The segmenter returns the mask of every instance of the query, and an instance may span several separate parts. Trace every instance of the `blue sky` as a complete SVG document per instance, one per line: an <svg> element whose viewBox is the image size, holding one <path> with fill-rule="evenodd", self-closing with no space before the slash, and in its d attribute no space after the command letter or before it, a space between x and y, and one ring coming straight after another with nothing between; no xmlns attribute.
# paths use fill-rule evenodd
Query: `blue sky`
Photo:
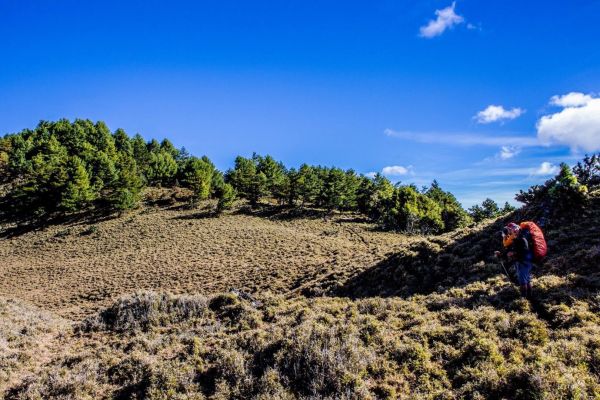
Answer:
<svg viewBox="0 0 600 400"><path fill-rule="evenodd" d="M167 137L197 155L207 154L222 170L230 167L236 154L268 153L292 166L307 163L353 168L359 173L386 172L391 179L425 185L436 179L468 206L489 196L500 202L511 201L516 191L549 178L561 160L572 164L586 152L600 151L600 23L600 1L538 2L427 1L321 2L293 1L168 1L0 1L0 134L35 126L40 119L87 118L106 121L109 126L150 137Z"/></svg>

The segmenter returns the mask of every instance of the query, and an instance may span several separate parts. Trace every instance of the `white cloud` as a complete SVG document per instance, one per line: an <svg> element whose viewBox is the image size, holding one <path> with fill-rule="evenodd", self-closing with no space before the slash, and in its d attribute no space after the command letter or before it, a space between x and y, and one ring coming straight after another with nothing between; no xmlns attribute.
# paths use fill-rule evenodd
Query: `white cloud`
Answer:
<svg viewBox="0 0 600 400"><path fill-rule="evenodd" d="M523 178L523 182L534 183L536 177L557 174L560 168L551 162L544 161L538 167L528 167L524 166L504 168L470 168L453 170L435 174L436 177L445 179L454 182L460 182L461 185L472 185L476 178L499 177L505 177L508 179L515 179L519 177Z"/></svg>
<svg viewBox="0 0 600 400"><path fill-rule="evenodd" d="M420 36L426 38L432 38L440 35L446 30L464 22L464 18L461 16L455 13L456 2L453 2L451 5L445 8L435 11L436 19L434 20L430 20L427 25L420 27Z"/></svg>
<svg viewBox="0 0 600 400"><path fill-rule="evenodd" d="M556 95L552 97L550 103L553 105L564 107L573 107L584 106L594 99L591 95L587 95L579 92L572 92L565 95L560 96Z"/></svg>
<svg viewBox="0 0 600 400"><path fill-rule="evenodd" d="M443 144L465 146L479 145L492 146L517 146L522 147L539 146L538 138L522 136L496 136L480 135L467 133L461 134L439 133L416 132L402 131L396 131L388 128L383 131L388 136L422 143L433 144Z"/></svg>
<svg viewBox="0 0 600 400"><path fill-rule="evenodd" d="M388 176L401 176L406 175L412 172L413 167L411 166L406 167L395 165L393 166L387 166L382 169L382 174Z"/></svg>
<svg viewBox="0 0 600 400"><path fill-rule="evenodd" d="M366 177L370 178L374 178L377 174L377 172L368 172L364 174Z"/></svg>
<svg viewBox="0 0 600 400"><path fill-rule="evenodd" d="M506 160L512 158L521 152L521 148L517 146L502 146L500 151L499 156L502 160Z"/></svg>
<svg viewBox="0 0 600 400"><path fill-rule="evenodd" d="M537 124L537 134L540 142L547 145L556 144L569 146L574 150L580 149L591 152L600 150L600 98L594 97L580 93L570 93L563 96L553 96L551 100L551 104L563 107L563 109L555 113L541 117Z"/></svg>
<svg viewBox="0 0 600 400"><path fill-rule="evenodd" d="M535 170L532 174L535 175L554 175L558 173L559 169L559 167L549 162L542 162L542 163L539 168Z"/></svg>
<svg viewBox="0 0 600 400"><path fill-rule="evenodd" d="M509 110L500 105L489 105L485 110L478 112L474 118L476 118L478 123L485 124L498 121L512 120L518 117L523 114L525 110L518 108L513 108Z"/></svg>

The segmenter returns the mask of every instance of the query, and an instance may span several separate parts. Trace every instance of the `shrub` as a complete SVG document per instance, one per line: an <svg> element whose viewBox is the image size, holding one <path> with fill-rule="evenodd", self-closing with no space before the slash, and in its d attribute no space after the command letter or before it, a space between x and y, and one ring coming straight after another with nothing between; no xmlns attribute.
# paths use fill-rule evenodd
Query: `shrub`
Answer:
<svg viewBox="0 0 600 400"><path fill-rule="evenodd" d="M120 309L120 324L105 323L105 328L147 326L157 329L137 330L135 335L125 335L117 329L77 335L77 355L61 354L53 362L43 365L40 372L13 388L7 398L93 397L98 398L291 399L314 398L347 399L408 398L440 399L477 398L594 398L600 387L595 369L600 355L596 321L582 321L582 325L552 329L526 306L519 313L492 306L474 308L467 302L439 311L428 311L430 303L441 296L460 300L476 292L467 287L426 296L361 299L325 298L318 299L271 297L263 299L265 305L255 306L242 295L227 293L214 296L200 305L188 297L145 293L122 300L99 314L104 321L108 310ZM250 319L257 321L252 325L244 323Z"/></svg>
<svg viewBox="0 0 600 400"><path fill-rule="evenodd" d="M119 332L132 332L138 330L147 331L152 327L194 319L204 316L207 310L207 298L200 296L174 296L164 293L158 294L151 292L138 292L133 295L121 298L110 307L106 309L97 317L90 318L83 323L81 327L82 331L99 330L107 330Z"/></svg>
<svg viewBox="0 0 600 400"><path fill-rule="evenodd" d="M276 364L285 376L294 390L308 396L327 396L339 393L361 393L363 383L362 376L366 371L367 367L375 354L361 346L358 332L351 326L342 327L338 326L328 327L313 323L305 323L294 329L287 338L283 341L281 349L276 356Z"/></svg>

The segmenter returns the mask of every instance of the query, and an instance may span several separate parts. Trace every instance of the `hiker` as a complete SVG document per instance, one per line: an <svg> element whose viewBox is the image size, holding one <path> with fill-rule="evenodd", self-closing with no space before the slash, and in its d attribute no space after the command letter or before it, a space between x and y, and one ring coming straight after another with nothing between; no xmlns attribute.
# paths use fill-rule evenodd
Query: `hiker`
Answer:
<svg viewBox="0 0 600 400"><path fill-rule="evenodd" d="M532 290L531 275L532 263L534 259L534 250L530 244L531 242L530 233L528 229L523 229L515 223L511 222L503 228L502 232L504 252L496 251L495 253L497 257L502 257L509 262L513 262L515 267L522 297L531 299L532 295Z"/></svg>

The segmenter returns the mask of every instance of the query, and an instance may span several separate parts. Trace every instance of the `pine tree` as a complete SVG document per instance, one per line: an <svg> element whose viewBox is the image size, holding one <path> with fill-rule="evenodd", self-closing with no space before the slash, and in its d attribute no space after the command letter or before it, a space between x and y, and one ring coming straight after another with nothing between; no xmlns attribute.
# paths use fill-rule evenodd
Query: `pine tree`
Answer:
<svg viewBox="0 0 600 400"><path fill-rule="evenodd" d="M233 170L229 170L226 176L226 181L232 185L239 194L241 196L247 198L252 206L254 206L259 202L260 198L267 193L267 178L264 173L258 171L256 159L247 159L238 155L235 160L235 165Z"/></svg>
<svg viewBox="0 0 600 400"><path fill-rule="evenodd" d="M555 211L574 211L580 208L586 201L588 189L586 186L579 183L575 175L567 164L561 162L559 174L555 178L548 191L548 193Z"/></svg>
<svg viewBox="0 0 600 400"><path fill-rule="evenodd" d="M429 188L425 192L426 195L437 203L442 208L442 218L446 232L467 226L471 221L469 214L464 209L452 193L444 191L440 186L436 180L434 180Z"/></svg>
<svg viewBox="0 0 600 400"><path fill-rule="evenodd" d="M176 161L179 157L179 151L172 143L172 142L165 138L161 143L160 146L161 150L168 152Z"/></svg>
<svg viewBox="0 0 600 400"><path fill-rule="evenodd" d="M386 178L380 174L376 174L373 180L374 190L367 206L368 212L366 214L375 220L379 219L384 211L385 203L394 195L394 185Z"/></svg>
<svg viewBox="0 0 600 400"><path fill-rule="evenodd" d="M115 144L116 150L119 152L124 153L129 155L133 155L133 146L132 142L124 130L119 128L113 133Z"/></svg>
<svg viewBox="0 0 600 400"><path fill-rule="evenodd" d="M280 162L275 161L275 159L269 155L262 157L256 154L254 154L252 159L256 166L257 174L264 174L266 181L266 189L269 194L281 202L285 200L289 186L289 182L284 165Z"/></svg>
<svg viewBox="0 0 600 400"><path fill-rule="evenodd" d="M31 170L26 175L27 178L23 188L28 193L29 201L36 205L29 206L38 209L37 214L41 216L55 212L59 208L65 187L69 179L69 156L66 148L62 146L55 136L40 135L37 141L36 147L32 151L33 155L30 161Z"/></svg>
<svg viewBox="0 0 600 400"><path fill-rule="evenodd" d="M177 172L177 164L170 152L159 150L149 152L149 159L146 174L148 181L151 185L167 185L171 183Z"/></svg>
<svg viewBox="0 0 600 400"><path fill-rule="evenodd" d="M147 167L149 159L149 154L146 142L138 132L131 141L132 145L133 156L141 172L144 173Z"/></svg>
<svg viewBox="0 0 600 400"><path fill-rule="evenodd" d="M482 207L486 215L486 218L490 218L494 217L498 215L500 210L498 204L493 200L489 198L486 198L482 203Z"/></svg>
<svg viewBox="0 0 600 400"><path fill-rule="evenodd" d="M585 185L589 188L600 186L600 154L593 154L592 156L586 155L582 161L579 161L573 169L573 172L577 179L580 184Z"/></svg>
<svg viewBox="0 0 600 400"><path fill-rule="evenodd" d="M116 149L114 139L109 129L104 122L98 121L94 126L94 134L90 137L88 137L88 142L94 146L98 151L102 151L106 153L110 158L115 157Z"/></svg>
<svg viewBox="0 0 600 400"><path fill-rule="evenodd" d="M340 209L348 211L353 211L358 209L357 197L357 193L361 182L359 177L352 169L345 171L344 182L342 196L342 201Z"/></svg>
<svg viewBox="0 0 600 400"><path fill-rule="evenodd" d="M77 157L71 157L67 168L69 176L69 180L62 193L60 204L60 206L63 210L70 211L76 211L85 208L94 198L94 191L91 184L89 175L82 161Z"/></svg>
<svg viewBox="0 0 600 400"><path fill-rule="evenodd" d="M31 140L26 140L25 135L13 135L8 137L10 145L10 152L8 155L7 170L9 174L15 177L31 172L31 162L29 154L33 146Z"/></svg>
<svg viewBox="0 0 600 400"><path fill-rule="evenodd" d="M46 126L47 128L67 150L70 155L74 155L81 156L85 149L85 145L87 142L86 132L82 125L83 121L79 124L71 124L69 120L65 119L62 119L54 123L48 123ZM88 120L91 129L94 129L92 124Z"/></svg>
<svg viewBox="0 0 600 400"><path fill-rule="evenodd" d="M300 176L299 172L294 167L288 170L286 176L287 180L287 184L286 201L289 206L294 206L299 197L299 188Z"/></svg>
<svg viewBox="0 0 600 400"><path fill-rule="evenodd" d="M320 203L323 206L329 211L342 208L345 201L346 188L345 187L345 181L346 177L344 171L338 168L332 168L326 172L322 189L319 195Z"/></svg>
<svg viewBox="0 0 600 400"><path fill-rule="evenodd" d="M215 170L214 166L205 160L192 157L187 160L184 167L183 176L183 181L186 187L188 187L193 190L195 200L203 200L209 198L211 194L212 188L213 175Z"/></svg>
<svg viewBox="0 0 600 400"><path fill-rule="evenodd" d="M222 172L217 169L216 169L213 164L214 170L212 175L211 186L211 197L218 197L218 193L220 193L220 191L225 183L225 178Z"/></svg>
<svg viewBox="0 0 600 400"><path fill-rule="evenodd" d="M321 190L323 182L319 177L315 168L303 163L298 172L298 181L297 179L298 194L302 205L309 204L313 204L317 202L317 198Z"/></svg>
<svg viewBox="0 0 600 400"><path fill-rule="evenodd" d="M370 215L374 207L374 201L376 189L375 182L371 179L366 177L362 177L360 184L357 191L357 205L359 212L360 212L366 215Z"/></svg>
<svg viewBox="0 0 600 400"><path fill-rule="evenodd" d="M479 205L475 205L470 208L469 213L475 223L479 222L485 219L493 218L497 217L501 215L501 211L497 203L493 199L487 198Z"/></svg>
<svg viewBox="0 0 600 400"><path fill-rule="evenodd" d="M148 142L146 146L149 153L159 153L161 149L161 145L160 144L157 140L153 138Z"/></svg>
<svg viewBox="0 0 600 400"><path fill-rule="evenodd" d="M390 199L385 201L382 210L381 216L379 221L385 228L403 231L409 233L436 233L445 229L440 206L434 201L427 196L419 192L415 186L400 186L395 188L393 194Z"/></svg>
<svg viewBox="0 0 600 400"><path fill-rule="evenodd" d="M118 172L115 165L116 155L113 159L103 151L100 151L95 153L92 159L88 163L91 169L92 173L91 181L95 191L99 193L105 188L109 188L118 177Z"/></svg>
<svg viewBox="0 0 600 400"><path fill-rule="evenodd" d="M516 209L515 207L511 205L507 202L506 201L500 212L501 215L505 215L515 211Z"/></svg>
<svg viewBox="0 0 600 400"><path fill-rule="evenodd" d="M224 183L219 189L217 196L218 200L217 207L217 213L220 213L225 210L232 208L236 197L236 194L233 186L228 183Z"/></svg>
<svg viewBox="0 0 600 400"><path fill-rule="evenodd" d="M111 208L121 211L134 208L139 200L143 182L135 160L132 155L123 152L118 155L116 166L118 171L118 176L112 187L112 192L108 199Z"/></svg>
<svg viewBox="0 0 600 400"><path fill-rule="evenodd" d="M11 152L11 148L9 140L5 138L0 138L0 184L8 180L8 170L9 156Z"/></svg>

